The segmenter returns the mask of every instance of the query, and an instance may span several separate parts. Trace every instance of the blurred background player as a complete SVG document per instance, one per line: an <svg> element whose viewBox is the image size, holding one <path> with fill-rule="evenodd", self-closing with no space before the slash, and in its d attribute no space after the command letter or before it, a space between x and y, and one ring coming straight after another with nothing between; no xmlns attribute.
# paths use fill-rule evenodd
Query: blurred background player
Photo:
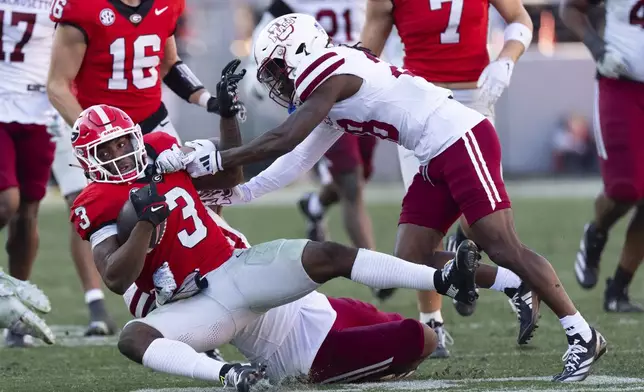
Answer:
<svg viewBox="0 0 644 392"><path fill-rule="evenodd" d="M325 158L316 166L323 187L316 193L307 193L297 203L307 222L307 237L312 240L321 241L326 240L326 230L323 221L325 211L336 202L342 202L343 223L352 242L356 247L375 249L375 243L371 221L364 202L363 196L365 183L371 176L373 169L372 160L377 141L375 138L344 134L325 155ZM335 44L353 44L358 41L364 21L365 9L364 0L273 0L253 32L253 39L273 18L292 13L301 13L314 16ZM252 82L246 85L250 87L250 95L262 101L262 106L270 105L274 111L281 112L272 100L267 99L267 91L254 77ZM252 75L256 74L256 65L248 67ZM282 112L281 120L286 119L286 113Z"/></svg>
<svg viewBox="0 0 644 392"><path fill-rule="evenodd" d="M40 202L45 195L53 159L55 146L47 127L56 121L56 114L49 103L45 89L47 70L46 64L51 50L51 37L53 33L53 24L48 18L49 5L45 2L6 3L0 2L0 12L2 39L1 43L3 60L0 64L0 167L0 228L8 227L6 247L10 275L24 281L29 279L38 250L39 238L37 219ZM24 346L31 344L31 339L10 329L5 337L7 346Z"/></svg>
<svg viewBox="0 0 644 392"><path fill-rule="evenodd" d="M454 99L479 112L494 123L494 105L509 83L515 63L529 45L532 37L532 22L520 0L491 0L487 1L439 0L369 0L367 4L367 16L361 39L363 44L377 55L381 54L392 27L396 27L405 49L404 68L438 86L452 90ZM444 329L440 295L434 292L418 292L420 320L433 327L439 336L439 346L434 355L444 357L450 356L444 344L450 338ZM487 47L488 15L490 5L494 6L508 24L505 33L505 43L497 59L491 63ZM413 152L399 146L399 157L404 186L408 189L420 165ZM413 249L401 250L400 257L409 260L425 260L436 250L442 250L442 244L425 241L417 241L424 246ZM448 240L447 251L453 251L466 237L467 223L462 216L461 224L464 229ZM524 285L519 289L508 290L505 294L524 304L518 304L521 310L532 301L520 298L531 291ZM475 307L454 302L461 315L471 315ZM383 290L378 293L379 298L386 299L392 294L392 290Z"/></svg>
<svg viewBox="0 0 644 392"><path fill-rule="evenodd" d="M200 105L210 112L218 112L216 101L177 54L175 32L185 6L185 1L115 0L53 0L51 8L50 19L58 24L55 32L47 90L51 101L68 125L72 125L83 109L98 103L105 103L124 109L141 127L144 134L160 131L177 136L161 98L161 80L180 97L191 103ZM113 334L116 328L105 308L100 276L96 270L89 245L84 243L72 227L71 241L72 256L82 283L90 313L89 335ZM63 135L58 142L53 172L69 207L86 184L86 179L75 158L71 147L69 129L63 125Z"/></svg>
<svg viewBox="0 0 644 392"><path fill-rule="evenodd" d="M603 192L596 197L594 219L586 224L574 266L575 275L582 288L591 289L597 284L600 258L608 237L608 233L615 223L631 209L635 210L628 227L625 240L614 277L608 279L604 295L604 309L608 312L644 312L644 307L629 300L628 288L635 272L644 258L644 210L641 205L644 198L644 134L642 126L644 119L644 0L563 0L561 6L561 17L566 24L584 43L591 53L596 63L597 73L595 104L595 135L603 182ZM605 3L605 27L602 36L591 23L589 18L601 3Z"/></svg>

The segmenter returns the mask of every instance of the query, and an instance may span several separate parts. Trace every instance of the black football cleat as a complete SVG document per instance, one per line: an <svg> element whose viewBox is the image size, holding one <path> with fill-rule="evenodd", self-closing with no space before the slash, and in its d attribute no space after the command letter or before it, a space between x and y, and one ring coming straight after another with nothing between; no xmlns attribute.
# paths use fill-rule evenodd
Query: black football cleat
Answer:
<svg viewBox="0 0 644 392"><path fill-rule="evenodd" d="M463 317L467 317L472 315L475 312L476 308L476 302L472 304L465 304L453 299L452 302L457 313ZM478 295L479 289L477 287L476 291Z"/></svg>
<svg viewBox="0 0 644 392"><path fill-rule="evenodd" d="M517 315L519 323L519 332L517 342L520 345L527 344L532 337L534 332L538 327L537 323L539 318L540 300L538 294L530 289L524 281L518 288L511 288L504 290L505 294L509 297L509 301L511 306Z"/></svg>
<svg viewBox="0 0 644 392"><path fill-rule="evenodd" d="M561 373L553 377L552 381L563 382L575 382L582 381L587 378L590 373L592 364L598 360L607 350L607 343L604 337L592 327L592 337L589 343L585 342L579 334L571 336L567 336L569 345L568 349L565 353L562 358L564 362L564 368Z"/></svg>
<svg viewBox="0 0 644 392"><path fill-rule="evenodd" d="M220 362L226 362L222 354L219 349L215 349L213 350L209 350L203 353L207 356L211 358Z"/></svg>
<svg viewBox="0 0 644 392"><path fill-rule="evenodd" d="M236 388L237 392L250 392L251 388L259 381L265 378L265 373L266 367L262 365L244 364L237 363L232 365L230 369L222 379L221 381L224 387L229 387Z"/></svg>
<svg viewBox="0 0 644 392"><path fill-rule="evenodd" d="M313 193L307 193L298 200L298 206L300 211L305 217L307 225L307 238L312 241L322 242L327 240L327 236L326 229L323 221L324 215L317 215L312 213L309 208L309 201L313 195Z"/></svg>
<svg viewBox="0 0 644 392"><path fill-rule="evenodd" d="M620 289L615 286L612 279L607 279L607 286L604 295L604 309L606 312L619 313L640 313L644 312L644 307L638 303L632 302L629 297L627 288Z"/></svg>
<svg viewBox="0 0 644 392"><path fill-rule="evenodd" d="M453 339L450 335L445 328L443 323L438 322L434 320L430 320L427 324L429 327L433 329L437 336L438 342L436 349L432 353L429 357L434 359L441 358L450 358L450 353L448 349L447 350L447 345L453 345L454 343Z"/></svg>
<svg viewBox="0 0 644 392"><path fill-rule="evenodd" d="M585 224L583 237L580 242L580 247L577 253L574 268L575 275L578 282L584 289L591 289L597 284L599 271L599 266L601 255L607 240L607 233L597 229L592 223Z"/></svg>
<svg viewBox="0 0 644 392"><path fill-rule="evenodd" d="M448 296L462 303L472 305L478 297L476 290L475 277L475 273L479 265L480 255L478 248L474 242L470 240L464 240L459 246L456 253L455 259L449 261L440 271L440 275L436 274L434 281L435 290L441 294Z"/></svg>

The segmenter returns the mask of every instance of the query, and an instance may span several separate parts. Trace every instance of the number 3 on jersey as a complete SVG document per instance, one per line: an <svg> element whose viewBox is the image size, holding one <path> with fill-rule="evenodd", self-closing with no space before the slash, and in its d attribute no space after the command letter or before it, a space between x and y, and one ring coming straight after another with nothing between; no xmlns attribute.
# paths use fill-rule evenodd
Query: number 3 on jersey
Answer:
<svg viewBox="0 0 644 392"><path fill-rule="evenodd" d="M182 245L187 248L192 248L195 246L205 238L207 234L207 229L203 222L199 217L196 209L194 200L187 191L179 187L175 187L165 194L167 204L170 210L171 211L178 207L177 200L181 198L185 201L185 206L181 209L183 220L192 219L195 230L189 234L186 228L182 230L176 235Z"/></svg>
<svg viewBox="0 0 644 392"><path fill-rule="evenodd" d="M458 29L460 25L464 0L429 0L431 10L434 11L439 10L443 7L443 3L451 3L448 23L446 29L441 33L440 38L441 44L452 44L459 43L460 39L460 35Z"/></svg>
<svg viewBox="0 0 644 392"><path fill-rule="evenodd" d="M110 53L113 59L112 72L112 76L107 83L110 90L127 90L128 86L128 80L125 74L126 68L126 62L132 62L130 79L133 85L139 89L144 89L154 87L158 81L158 72L156 68L160 64L160 59L158 55L154 55L146 56L146 49L158 53L161 49L161 38L157 35L142 35L132 42L126 42L126 38L117 38L110 46ZM127 59L126 54L133 53L133 59ZM147 70L148 76L145 76L144 70ZM128 45L132 45L131 50L128 50Z"/></svg>

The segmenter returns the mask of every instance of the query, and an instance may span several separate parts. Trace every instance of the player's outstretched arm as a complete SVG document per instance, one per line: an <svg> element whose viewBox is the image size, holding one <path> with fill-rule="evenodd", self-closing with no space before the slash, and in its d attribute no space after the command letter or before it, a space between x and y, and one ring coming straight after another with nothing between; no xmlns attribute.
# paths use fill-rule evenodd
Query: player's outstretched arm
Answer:
<svg viewBox="0 0 644 392"><path fill-rule="evenodd" d="M596 61L601 60L606 52L606 46L605 42L596 29L592 25L588 17L589 11L601 1L587 0L562 0L559 9L561 18L565 25L583 41L593 56Z"/></svg>
<svg viewBox="0 0 644 392"><path fill-rule="evenodd" d="M47 83L47 91L49 99L54 107L61 115L66 122L72 126L82 111L82 108L71 90L72 84L81 66L86 51L87 45L83 32L77 28L71 25L62 24L57 27L54 35L50 66Z"/></svg>
<svg viewBox="0 0 644 392"><path fill-rule="evenodd" d="M365 24L362 31L360 40L363 46L367 48L379 57L385 46L387 40L391 32L394 22L392 13L393 9L393 2L390 0L368 0L367 4Z"/></svg>
<svg viewBox="0 0 644 392"><path fill-rule="evenodd" d="M324 120L335 103L351 96L357 91L362 83L362 80L350 75L337 75L329 78L313 91L303 104L278 127L261 135L243 146L220 152L221 158L220 171L246 164L277 158L291 151L299 144Z"/></svg>

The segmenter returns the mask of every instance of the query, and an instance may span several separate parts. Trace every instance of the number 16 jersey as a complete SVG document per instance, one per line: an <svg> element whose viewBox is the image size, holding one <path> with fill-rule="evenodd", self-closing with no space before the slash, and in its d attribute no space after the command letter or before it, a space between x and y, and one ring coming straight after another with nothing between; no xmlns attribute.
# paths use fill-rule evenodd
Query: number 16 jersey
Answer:
<svg viewBox="0 0 644 392"><path fill-rule="evenodd" d="M75 80L77 99L83 108L98 104L106 104L118 107L128 113L135 123L139 123L154 113L161 104L161 85L160 64L164 56L166 40L174 34L178 19L185 7L185 0L142 0L138 7L131 7L118 0L53 0L49 18L56 23L73 26L83 33L87 47L83 62Z"/></svg>

